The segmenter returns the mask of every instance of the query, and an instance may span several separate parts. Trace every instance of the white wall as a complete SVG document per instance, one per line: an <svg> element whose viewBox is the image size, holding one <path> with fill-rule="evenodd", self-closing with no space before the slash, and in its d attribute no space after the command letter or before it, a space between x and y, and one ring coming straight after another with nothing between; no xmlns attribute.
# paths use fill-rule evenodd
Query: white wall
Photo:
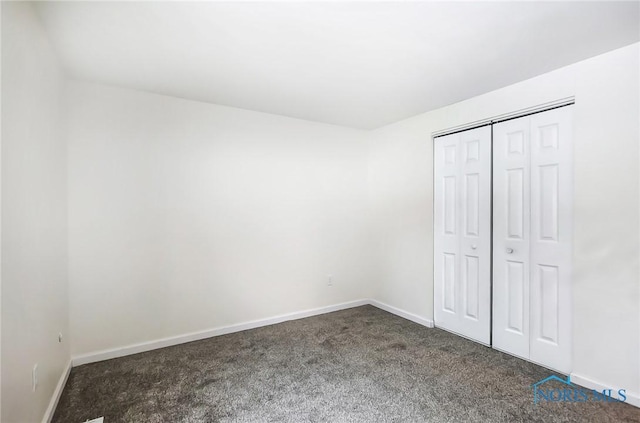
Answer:
<svg viewBox="0 0 640 423"><path fill-rule="evenodd" d="M597 382L628 389L637 395L640 391L640 360L639 337L640 330L639 265L639 129L639 43L574 64L538 77L376 130L371 135L370 165L369 172L371 205L375 212L373 227L378 228L376 247L376 296L379 300L429 319L433 318L433 256L432 209L433 199L432 132L575 95L575 165L573 318L574 322L574 373Z"/></svg>
<svg viewBox="0 0 640 423"><path fill-rule="evenodd" d="M2 361L1 365L2 405L1 422L32 422L41 420L57 383L69 359L68 342L58 343L58 332L68 335L67 259L66 194L66 149L60 126L62 75L54 54L29 3L2 2L2 222L2 287ZM31 374L34 363L39 365L39 388L32 393Z"/></svg>
<svg viewBox="0 0 640 423"><path fill-rule="evenodd" d="M67 85L70 109L68 135L69 197L70 311L73 339L72 354L82 354L368 297L370 276L368 247L366 143L362 131L117 88L74 82ZM334 275L334 287L327 287L326 274Z"/></svg>

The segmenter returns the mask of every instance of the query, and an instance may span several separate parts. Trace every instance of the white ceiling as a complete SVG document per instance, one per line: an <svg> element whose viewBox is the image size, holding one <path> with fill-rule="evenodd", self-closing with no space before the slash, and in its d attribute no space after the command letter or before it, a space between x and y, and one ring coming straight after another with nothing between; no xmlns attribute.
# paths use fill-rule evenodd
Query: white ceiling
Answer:
<svg viewBox="0 0 640 423"><path fill-rule="evenodd" d="M638 2L329 2L300 3L288 2L231 3L205 2L42 2L37 9L69 74L73 77L195 100L359 128L371 129L486 92L634 42L640 40L640 11Z"/></svg>

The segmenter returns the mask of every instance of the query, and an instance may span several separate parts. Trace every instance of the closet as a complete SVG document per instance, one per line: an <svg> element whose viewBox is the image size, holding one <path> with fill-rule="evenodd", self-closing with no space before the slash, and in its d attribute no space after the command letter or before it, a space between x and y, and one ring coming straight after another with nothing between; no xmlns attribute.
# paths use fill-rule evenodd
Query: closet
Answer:
<svg viewBox="0 0 640 423"><path fill-rule="evenodd" d="M566 106L434 138L434 314L436 326L561 372L568 373L571 369L571 261L572 217L572 106Z"/></svg>

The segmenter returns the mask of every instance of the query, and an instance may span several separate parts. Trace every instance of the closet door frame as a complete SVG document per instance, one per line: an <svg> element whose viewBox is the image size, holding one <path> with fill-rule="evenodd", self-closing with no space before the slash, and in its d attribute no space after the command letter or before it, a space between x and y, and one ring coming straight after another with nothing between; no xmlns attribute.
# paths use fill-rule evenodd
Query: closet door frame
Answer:
<svg viewBox="0 0 640 423"><path fill-rule="evenodd" d="M561 237L570 244L561 255L568 259L568 266L563 272L568 281L564 286L559 288L558 298L564 297L566 309L563 313L568 320L568 324L560 329L561 336L569 343L568 352L560 361L559 365L554 366L543 362L545 357L554 353L550 351L545 351L544 341L537 354L531 354L532 345L528 345L529 353L520 355L509 352L508 353L562 373L569 374L572 369L572 336L573 328L572 315L573 301L572 290L573 286L572 267L573 229L572 215L573 205L573 130L570 120L567 129L570 133L570 145L569 150L564 150L562 154L569 157L569 165L562 172L569 181L560 191L559 196L569 198L569 206L560 208L560 219L565 219L565 228ZM434 202L433 206L434 250L434 323L436 312L435 298L436 292L436 253L437 249L435 232L436 218L436 176L435 164L436 156L435 139L439 137L485 126L491 124L492 132L492 159L494 146L493 125L500 123L540 114L552 110L562 108L571 114L574 108L564 106L572 106L575 102L574 97L567 97L559 100L482 120L469 124L434 132L431 135L433 158L433 185ZM494 261L495 249L493 227L494 220L493 199L494 193L493 168L492 166L491 205L491 232L491 275L490 279L491 287L490 341L488 345L495 349L499 349L494 344L494 309L493 305L494 297ZM540 334L541 322L533 323L528 321L526 327L529 334L529 344L532 344L531 337L535 333ZM529 269L526 273L528 279L541 276ZM531 293L532 286L528 288L532 296L536 295L540 298L541 292ZM534 253L530 251L530 267L535 259L531 257ZM530 228L529 235L533 237L534 228ZM529 168L529 178L533 177ZM533 219L531 212L529 217ZM531 312L526 316L527 320ZM469 337L459 334L464 337Z"/></svg>

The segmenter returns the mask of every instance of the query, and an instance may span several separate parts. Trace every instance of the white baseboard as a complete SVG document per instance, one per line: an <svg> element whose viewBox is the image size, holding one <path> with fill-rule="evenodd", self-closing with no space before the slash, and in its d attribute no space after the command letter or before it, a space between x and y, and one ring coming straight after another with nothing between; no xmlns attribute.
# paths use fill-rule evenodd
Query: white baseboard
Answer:
<svg viewBox="0 0 640 423"><path fill-rule="evenodd" d="M73 356L72 363L73 367L82 365L130 355L208 338L242 331L275 324L291 320L295 320L365 305L371 305L396 315L430 328L434 326L433 321L421 317L373 299L362 299L334 305L285 314L269 318L251 321L243 323L196 332L111 349Z"/></svg>
<svg viewBox="0 0 640 423"><path fill-rule="evenodd" d="M612 386L599 382L593 380L583 376L571 372L571 382L589 389L593 389L597 390L601 392L605 389L626 389L626 394L627 398L625 402L636 407L640 407L640 394L629 391L628 387L624 387Z"/></svg>
<svg viewBox="0 0 640 423"><path fill-rule="evenodd" d="M73 361L69 360L62 373L54 391L49 404L45 412L44 416L42 420L43 423L50 423L52 419L57 406L65 386L71 370Z"/></svg>
<svg viewBox="0 0 640 423"><path fill-rule="evenodd" d="M373 299L369 300L369 304L388 312L427 327L432 328L435 326L433 321L408 312Z"/></svg>
<svg viewBox="0 0 640 423"><path fill-rule="evenodd" d="M370 300L364 299L344 303L297 312L280 315L274 317L263 319L222 327L155 340L81 355L72 356L73 367L82 365L130 355L175 345L196 341L208 338L242 331L275 324L291 320L295 320L328 313L360 306L370 304Z"/></svg>

